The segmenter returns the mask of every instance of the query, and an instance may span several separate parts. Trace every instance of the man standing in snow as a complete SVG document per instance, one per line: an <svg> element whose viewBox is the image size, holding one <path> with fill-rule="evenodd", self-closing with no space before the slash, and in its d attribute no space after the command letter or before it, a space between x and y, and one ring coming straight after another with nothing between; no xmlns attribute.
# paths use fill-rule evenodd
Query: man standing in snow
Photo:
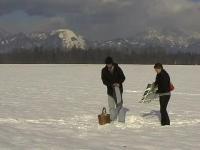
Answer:
<svg viewBox="0 0 200 150"><path fill-rule="evenodd" d="M110 114L111 120L113 121L117 119L118 116L118 122L125 122L125 115L119 115L124 113L122 111L123 100L122 99L123 87L122 83L125 81L125 77L123 72L121 68L117 65L119 64L114 63L113 59L111 57L107 57L105 60L105 62L106 66L102 69L101 78L103 82L103 84L107 86L108 102Z"/></svg>
<svg viewBox="0 0 200 150"><path fill-rule="evenodd" d="M155 84L158 88L159 99L160 103L161 122L162 127L163 126L168 125L170 125L170 121L167 111L167 106L171 96L170 89L170 77L168 73L164 70L162 64L160 63L156 63L154 66L154 68L157 74Z"/></svg>

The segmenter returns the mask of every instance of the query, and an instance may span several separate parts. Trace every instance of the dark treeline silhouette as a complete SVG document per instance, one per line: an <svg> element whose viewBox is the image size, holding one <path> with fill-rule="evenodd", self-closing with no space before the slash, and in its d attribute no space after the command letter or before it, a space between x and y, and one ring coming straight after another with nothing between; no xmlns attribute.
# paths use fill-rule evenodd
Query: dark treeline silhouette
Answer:
<svg viewBox="0 0 200 150"><path fill-rule="evenodd" d="M32 50L21 49L19 50L15 50L9 53L0 53L0 63L3 64L47 64L51 63L56 64L100 64L104 63L104 58L109 55L113 57L118 63L125 64L153 64L156 62L160 62L164 64L187 65L200 65L200 54L194 53L185 52L167 53L164 49L160 48L155 48L151 48L132 50L125 50L121 51L112 49L93 49L83 50L79 49L65 50L56 49L52 50L45 50L41 48L36 48Z"/></svg>

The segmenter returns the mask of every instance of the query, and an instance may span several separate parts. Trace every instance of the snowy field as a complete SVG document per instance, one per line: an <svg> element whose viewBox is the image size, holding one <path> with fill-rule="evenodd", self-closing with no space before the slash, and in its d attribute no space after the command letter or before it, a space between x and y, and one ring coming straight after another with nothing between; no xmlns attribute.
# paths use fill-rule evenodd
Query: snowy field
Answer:
<svg viewBox="0 0 200 150"><path fill-rule="evenodd" d="M129 109L125 125L117 122L103 126L99 126L97 120L97 116L101 111L103 107L108 105L107 102L106 88L102 83L100 78L101 68L105 65L0 65L0 150L200 150L200 66L166 66L166 69L169 73L176 89L173 93L168 109L171 121L171 126L165 127L160 127L158 100L148 104L142 104L138 103L148 82L153 82L155 77L155 73L152 66L134 65L121 65L127 78L124 85L124 106Z"/></svg>

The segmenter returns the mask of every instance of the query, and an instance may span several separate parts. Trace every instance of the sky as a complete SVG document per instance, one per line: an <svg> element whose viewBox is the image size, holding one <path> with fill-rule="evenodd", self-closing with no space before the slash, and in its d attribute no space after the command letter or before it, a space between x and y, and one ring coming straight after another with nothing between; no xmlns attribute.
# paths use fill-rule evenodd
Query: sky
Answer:
<svg viewBox="0 0 200 150"><path fill-rule="evenodd" d="M83 36L88 39L107 39L125 37L129 37L139 32L141 32L149 28L173 30L178 29L184 30L190 32L200 32L200 0L0 0L0 29L6 30L12 33L23 32L48 31L62 28L70 29Z"/></svg>

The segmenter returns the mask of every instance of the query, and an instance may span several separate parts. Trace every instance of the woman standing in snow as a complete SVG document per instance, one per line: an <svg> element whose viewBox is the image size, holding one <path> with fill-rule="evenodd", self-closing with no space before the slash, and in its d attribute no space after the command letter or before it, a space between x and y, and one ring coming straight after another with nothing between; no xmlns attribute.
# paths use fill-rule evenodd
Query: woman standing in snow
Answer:
<svg viewBox="0 0 200 150"><path fill-rule="evenodd" d="M155 84L158 88L159 99L160 103L161 122L162 127L163 126L168 125L170 125L170 121L167 111L167 106L171 96L170 89L170 77L168 73L164 70L162 64L160 63L156 63L154 66L154 68L157 74Z"/></svg>

